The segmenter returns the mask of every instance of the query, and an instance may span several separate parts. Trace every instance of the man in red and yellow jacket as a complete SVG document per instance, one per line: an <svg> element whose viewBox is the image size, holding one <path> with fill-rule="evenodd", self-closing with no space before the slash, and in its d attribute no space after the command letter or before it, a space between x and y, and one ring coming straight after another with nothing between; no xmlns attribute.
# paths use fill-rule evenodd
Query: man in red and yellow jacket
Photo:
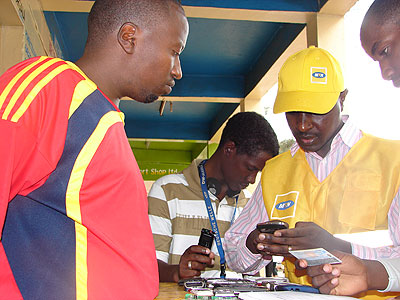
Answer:
<svg viewBox="0 0 400 300"><path fill-rule="evenodd" d="M158 273L153 239L149 223L146 192L143 180L124 131L124 116L118 107L120 98L126 96L140 102L152 102L161 95L170 93L175 81L182 77L179 56L185 45L188 32L188 24L182 8L176 0L154 0L150 2L138 0L96 0L88 18L88 39L83 56L74 64L60 59L45 57L35 57L22 62L8 70L0 79L0 167L0 226L2 230L0 249L0 296L10 299L154 299L158 292Z"/></svg>

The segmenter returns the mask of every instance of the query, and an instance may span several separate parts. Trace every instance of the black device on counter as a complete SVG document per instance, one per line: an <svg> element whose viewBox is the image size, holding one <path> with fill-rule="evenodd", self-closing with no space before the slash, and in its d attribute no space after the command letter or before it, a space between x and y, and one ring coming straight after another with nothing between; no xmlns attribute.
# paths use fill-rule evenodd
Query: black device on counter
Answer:
<svg viewBox="0 0 400 300"><path fill-rule="evenodd" d="M257 224L257 228L260 232L264 233L268 233L273 234L276 230L287 229L289 228L289 226L286 222L278 220L271 220L273 221L269 221L262 223Z"/></svg>
<svg viewBox="0 0 400 300"><path fill-rule="evenodd" d="M304 285L292 283L284 283L275 286L275 291L296 291L301 292L314 293L318 294L320 293L319 289L315 288L311 286Z"/></svg>
<svg viewBox="0 0 400 300"><path fill-rule="evenodd" d="M207 248L211 249L213 241L215 237L214 232L211 230L203 228L201 231L201 235L200 236L198 245L203 246Z"/></svg>

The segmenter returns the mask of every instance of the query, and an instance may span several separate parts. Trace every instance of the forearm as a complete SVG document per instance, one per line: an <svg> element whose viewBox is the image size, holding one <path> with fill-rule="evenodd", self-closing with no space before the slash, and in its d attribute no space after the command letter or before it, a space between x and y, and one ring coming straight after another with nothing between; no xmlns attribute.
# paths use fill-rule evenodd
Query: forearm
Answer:
<svg viewBox="0 0 400 300"><path fill-rule="evenodd" d="M366 268L368 289L371 290L385 290L388 285L389 281L389 277L387 272L383 264L378 261L374 260L363 260L363 262Z"/></svg>
<svg viewBox="0 0 400 300"><path fill-rule="evenodd" d="M158 259L157 262L158 262L159 276L159 281L162 282L178 282L179 280L179 265L171 265L162 261Z"/></svg>
<svg viewBox="0 0 400 300"><path fill-rule="evenodd" d="M163 177L153 183L148 195L148 209L150 225L153 233L154 243L155 243L160 282L177 282L179 279L179 265L171 265L167 263L170 253L165 249L170 249L170 244L172 240L172 234L171 230L172 226L172 222L169 215L168 216L169 209L164 190L163 185L165 178Z"/></svg>
<svg viewBox="0 0 400 300"><path fill-rule="evenodd" d="M269 262L264 260L263 260L259 254L254 254L246 247L246 241L248 236L256 227L257 223L268 221L268 218L262 198L261 187L259 184L251 199L239 217L225 234L224 247L228 265L232 269L237 272L243 273L246 272L256 272Z"/></svg>
<svg viewBox="0 0 400 300"><path fill-rule="evenodd" d="M263 267L269 263L269 261L262 259L261 254L253 254L246 246L246 237L239 239L229 240L229 242L225 243L225 253L227 261L229 267L236 272L241 273L255 274Z"/></svg>
<svg viewBox="0 0 400 300"><path fill-rule="evenodd" d="M352 254L360 258L365 259L373 260L380 259L386 259L399 258L400 256L400 246L388 246L376 248L373 248L356 244L352 244Z"/></svg>
<svg viewBox="0 0 400 300"><path fill-rule="evenodd" d="M341 239L335 237L335 244L334 249L326 249L329 250L336 250L347 253L352 254L352 245L351 243Z"/></svg>

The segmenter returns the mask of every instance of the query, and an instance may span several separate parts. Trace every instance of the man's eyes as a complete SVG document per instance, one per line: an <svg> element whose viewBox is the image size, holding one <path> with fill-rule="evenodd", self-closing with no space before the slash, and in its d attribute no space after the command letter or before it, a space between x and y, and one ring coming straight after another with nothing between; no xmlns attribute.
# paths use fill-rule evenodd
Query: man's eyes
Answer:
<svg viewBox="0 0 400 300"><path fill-rule="evenodd" d="M389 48L387 47L385 47L380 53L381 56L387 56L389 52Z"/></svg>

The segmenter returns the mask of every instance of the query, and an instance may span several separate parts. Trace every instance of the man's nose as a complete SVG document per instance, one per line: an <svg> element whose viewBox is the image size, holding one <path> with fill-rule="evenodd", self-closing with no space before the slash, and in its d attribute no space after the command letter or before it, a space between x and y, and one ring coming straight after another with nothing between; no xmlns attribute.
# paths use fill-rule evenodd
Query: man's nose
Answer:
<svg viewBox="0 0 400 300"><path fill-rule="evenodd" d="M393 77L394 71L392 67L391 67L389 62L386 60L382 60L378 63L380 64L381 74L383 79L386 80L392 80L392 75Z"/></svg>
<svg viewBox="0 0 400 300"><path fill-rule="evenodd" d="M250 174L247 179L250 184L254 184L256 179L257 173L258 172L254 172Z"/></svg>
<svg viewBox="0 0 400 300"><path fill-rule="evenodd" d="M298 117L298 121L297 124L298 130L302 132L306 132L312 128L312 123L310 114L304 113L300 113Z"/></svg>
<svg viewBox="0 0 400 300"><path fill-rule="evenodd" d="M172 71L172 75L174 79L179 80L181 79L183 75L182 72L179 56L177 56L174 62L174 65Z"/></svg>

